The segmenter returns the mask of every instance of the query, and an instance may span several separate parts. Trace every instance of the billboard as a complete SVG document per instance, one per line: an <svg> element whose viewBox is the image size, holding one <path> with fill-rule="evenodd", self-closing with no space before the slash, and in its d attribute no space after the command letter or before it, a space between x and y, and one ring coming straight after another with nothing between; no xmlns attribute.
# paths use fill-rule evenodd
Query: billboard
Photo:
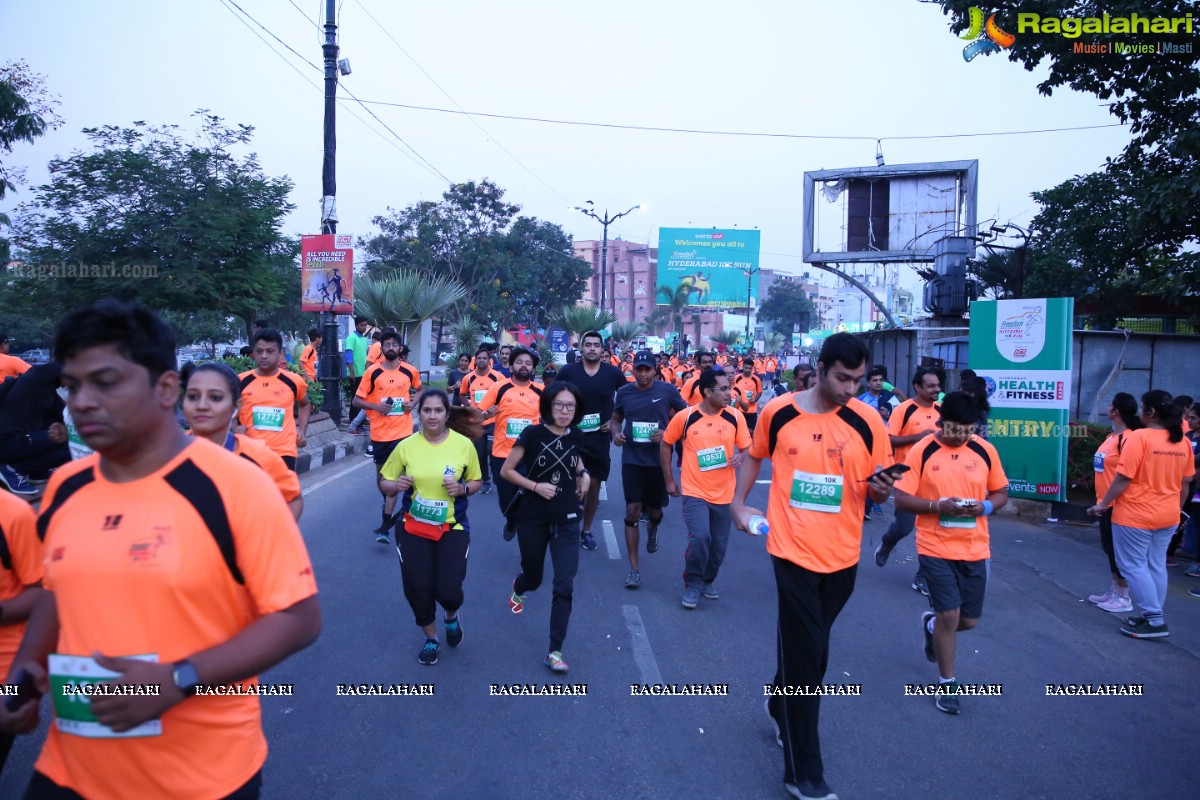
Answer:
<svg viewBox="0 0 1200 800"><path fill-rule="evenodd" d="M338 314L353 314L353 253L352 236L348 234L302 235L301 267L301 312L324 312L331 311Z"/></svg>
<svg viewBox="0 0 1200 800"><path fill-rule="evenodd" d="M991 409L988 426L989 440L997 449L1010 482L1008 489L1010 497L1050 501L1066 501L1066 471L1071 387L1073 299L1065 298L985 301L974 301L970 307L970 365L986 383Z"/></svg>
<svg viewBox="0 0 1200 800"><path fill-rule="evenodd" d="M758 274L760 247L760 232L756 230L697 228L661 228L659 232L658 283L674 289L680 286L688 287L689 305L694 308L747 308L748 271L752 271L749 281L749 297L758 298ZM666 305L663 297L657 296L657 304Z"/></svg>

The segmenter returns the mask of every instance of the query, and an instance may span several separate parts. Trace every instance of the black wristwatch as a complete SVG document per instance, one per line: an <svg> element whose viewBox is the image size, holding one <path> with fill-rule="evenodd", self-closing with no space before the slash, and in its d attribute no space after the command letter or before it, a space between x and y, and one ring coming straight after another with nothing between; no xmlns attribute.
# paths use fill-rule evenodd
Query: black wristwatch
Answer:
<svg viewBox="0 0 1200 800"><path fill-rule="evenodd" d="M174 684L185 696L195 696L200 680L195 666L189 660L181 660L173 664L172 676Z"/></svg>

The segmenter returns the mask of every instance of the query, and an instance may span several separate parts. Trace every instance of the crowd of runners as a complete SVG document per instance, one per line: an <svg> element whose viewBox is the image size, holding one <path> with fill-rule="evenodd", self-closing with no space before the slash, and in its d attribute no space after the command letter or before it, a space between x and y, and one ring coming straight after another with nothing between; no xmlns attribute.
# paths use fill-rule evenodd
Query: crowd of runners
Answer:
<svg viewBox="0 0 1200 800"><path fill-rule="evenodd" d="M512 586L496 587L495 599L519 615L552 569L546 668L567 673L565 649L579 559L599 547L594 530L603 492L620 475L628 592L643 586L642 555L656 554L665 513L678 514L687 532L680 606L689 612L720 598L719 577L732 529L765 535L778 594L777 662L766 709L784 754L784 787L796 798L835 798L825 779L817 726L832 626L854 590L865 522L892 500L894 517L874 554L883 568L900 540L914 531L919 567L912 586L930 599L913 637L937 672L933 705L947 714L960 714L963 692L955 670L956 638L981 620L991 555L988 518L1008 502L1006 470L986 436L987 388L967 369L949 394L941 370L922 367L903 389L889 383L861 340L847 333L826 338L815 363L787 370L777 355L614 351L599 331L584 333L566 365L540 365L538 353L516 345L459 355L444 388L425 386L395 328L375 331L361 317L345 346L355 433L367 429L381 514L372 536L397 550L404 595L422 636L416 659L425 666L464 642L464 584L472 535L516 540ZM322 625L314 575L297 523L304 509L295 469L311 412L304 379L287 369L280 332L263 325L248 346L255 367L240 373L215 360L177 370L170 328L144 307L105 301L64 318L55 336L53 363L25 369L0 352L0 369L16 374L0 388L0 421L16 407L37 425L14 450L0 428L6 492L0 492L0 666L14 692L0 707L0 768L16 734L33 731L43 709L55 715L26 797L258 797L266 746L254 692L211 694L212 687L254 687L257 675L315 641ZM1199 418L1191 399L1156 390L1137 398L1118 393L1108 411L1114 430L1095 455L1096 505L1112 585L1091 602L1125 617L1119 633L1142 640L1168 636L1164 607L1168 560L1197 545L1184 510L1200 503L1194 481ZM472 527L470 512L478 494L493 494L504 523L492 531ZM764 460L771 463L766 509L749 505ZM296 360L312 378L321 336L314 330ZM92 686L82 705L62 687Z"/></svg>

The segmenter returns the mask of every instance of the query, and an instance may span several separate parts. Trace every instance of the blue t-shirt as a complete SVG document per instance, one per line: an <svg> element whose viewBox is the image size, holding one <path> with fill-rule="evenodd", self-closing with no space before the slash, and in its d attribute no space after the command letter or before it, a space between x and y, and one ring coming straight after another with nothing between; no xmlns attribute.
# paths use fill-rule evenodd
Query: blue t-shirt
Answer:
<svg viewBox="0 0 1200 800"><path fill-rule="evenodd" d="M622 449L622 463L650 467L659 467L659 443L649 441L649 432L654 429L665 431L673 412L685 410L687 406L675 385L655 379L648 389L642 390L634 383L627 384L617 391L614 403L614 414L622 417L625 443Z"/></svg>

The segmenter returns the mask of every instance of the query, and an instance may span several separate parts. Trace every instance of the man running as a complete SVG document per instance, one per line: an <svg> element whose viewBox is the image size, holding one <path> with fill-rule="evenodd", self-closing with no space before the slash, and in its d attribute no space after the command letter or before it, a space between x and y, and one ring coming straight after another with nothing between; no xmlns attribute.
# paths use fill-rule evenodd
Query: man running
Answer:
<svg viewBox="0 0 1200 800"><path fill-rule="evenodd" d="M307 333L309 342L302 351L299 361L308 381L316 381L316 367L323 339L320 329L312 328Z"/></svg>
<svg viewBox="0 0 1200 800"><path fill-rule="evenodd" d="M730 393L729 377L722 372L707 370L700 375L696 385L703 399L700 404L674 416L668 425L659 447L660 463L667 493L673 497L683 497L683 515L688 533L684 572L685 590L681 605L686 609L695 609L701 595L715 601L719 596L714 583L726 553L731 525L731 508L737 472L751 443L750 432L741 411L729 407ZM681 484L675 482L671 468L673 445L682 441Z"/></svg>
<svg viewBox="0 0 1200 800"><path fill-rule="evenodd" d="M389 531L394 522L393 515L397 494L387 495L384 491L380 471L396 446L413 432L412 396L422 387L419 374L409 366L400 362L400 334L393 328L386 328L380 334L381 362L368 368L359 385L352 401L353 408L366 410L370 419L371 441L376 472L376 480L382 499L382 523L374 532L379 543L387 543Z"/></svg>
<svg viewBox="0 0 1200 800"><path fill-rule="evenodd" d="M762 393L762 382L753 373L753 363L747 360L743 360L740 371L737 375L732 386L732 393L736 401L736 405L745 418L749 430L753 433L756 425L758 414L758 402Z"/></svg>
<svg viewBox="0 0 1200 800"><path fill-rule="evenodd" d="M564 365L556 380L573 384L581 392L583 407L582 416L577 428L582 435L581 455L590 480L584 500L583 528L580 545L586 550L595 551L598 545L591 531L598 506L601 481L608 481L611 464L610 448L611 434L609 423L612 416L614 393L628 382L619 368L602 361L603 342L602 335L596 331L587 331L581 338L581 360Z"/></svg>
<svg viewBox="0 0 1200 800"><path fill-rule="evenodd" d="M696 387L697 382L700 376L704 371L712 369L715 364L715 356L711 352L700 351L695 354L696 366L692 376L687 381L683 382L680 393L685 403L689 406L698 405L702 399Z"/></svg>
<svg viewBox="0 0 1200 800"><path fill-rule="evenodd" d="M14 657L20 645L30 613L42 595L43 555L42 543L37 534L35 513L27 502L8 492L0 492L0 544L3 557L0 561L0 662L0 678L11 684L15 682L15 670L11 669ZM0 730L0 772L2 772L15 737L14 733Z"/></svg>
<svg viewBox="0 0 1200 800"><path fill-rule="evenodd" d="M495 420L494 439L491 454L491 470L497 490L501 514L507 514L517 488L501 477L500 471L515 442L525 428L540 421L539 409L543 386L533 381L533 375L539 360L537 355L522 347L510 350L512 377L491 385L476 406L483 413L485 421ZM504 541L511 541L517 531L506 516L503 532Z"/></svg>
<svg viewBox="0 0 1200 800"><path fill-rule="evenodd" d="M626 505L624 532L631 568L624 585L628 589L637 589L640 584L640 571L638 551L640 518L644 508L647 513L647 553L655 553L658 548L658 530L666 497L666 490L658 452L663 433L673 415L687 407L675 386L654 378L658 360L651 351L638 351L634 361L635 383L626 385L617 391L610 425L614 444L624 448L622 455L622 482Z"/></svg>
<svg viewBox="0 0 1200 800"><path fill-rule="evenodd" d="M485 347L480 347L475 354L473 363L474 369L463 377L457 392L466 406L477 408L491 386L504 380L504 376L492 369L492 351ZM494 433L494 422L483 426L481 435L474 442L480 465L482 480L480 494L488 494L493 490L490 476L489 439Z"/></svg>
<svg viewBox="0 0 1200 800"><path fill-rule="evenodd" d="M0 381L10 377L17 377L29 370L31 365L20 358L9 354L10 340L7 334L0 333Z"/></svg>
<svg viewBox="0 0 1200 800"><path fill-rule="evenodd" d="M306 446L307 427L312 408L307 396L307 384L293 373L280 369L279 363L283 345L281 333L267 327L255 333L252 342L252 357L255 362L255 368L240 374L241 396L239 423L251 438L260 439L279 455L291 470L295 471L299 447Z"/></svg>
<svg viewBox="0 0 1200 800"><path fill-rule="evenodd" d="M498 355L498 363L493 365L493 369L506 378L511 377L511 356L513 348L509 345L504 345L499 348Z"/></svg>
<svg viewBox="0 0 1200 800"><path fill-rule="evenodd" d="M13 665L30 675L43 693L51 693L54 717L26 795L31 798L258 797L267 752L255 677L316 640L322 624L312 567L299 531L276 485L261 468L205 440L184 434L175 418L179 392L174 336L169 327L145 307L106 300L65 317L53 343L75 425L94 454L62 467L51 477L37 527L45 542L45 590L34 608ZM17 733L36 730L40 703L34 701L11 712L0 703L0 728ZM104 689L81 703L62 686L95 684ZM207 696L193 696L207 687L218 690Z"/></svg>
<svg viewBox="0 0 1200 800"><path fill-rule="evenodd" d="M903 463L911 447L936 429L936 424L940 417L939 408L935 402L941 391L938 374L933 368L921 367L916 370L912 381L914 397L900 404L890 415L887 425L891 444L895 451L897 463ZM875 563L880 567L885 566L891 553L899 542L914 531L915 515L896 507L894 521L882 538L875 552ZM927 584L919 567L912 581L912 589L929 597Z"/></svg>
<svg viewBox="0 0 1200 800"><path fill-rule="evenodd" d="M878 468L893 463L886 430L878 414L854 398L866 370L868 348L853 335L841 333L826 338L818 360L818 380L814 388L773 399L762 411L748 457L739 472L732 511L738 529L749 531L750 517L764 513L745 504L765 458L772 460L772 477L766 516L771 523L766 546L772 558L778 594L777 669L773 683L787 692L768 697L766 706L784 753L784 784L787 791L797 798L837 798L825 783L818 728L821 698L809 691L821 687L828 663L831 626L853 592L862 536L861 511L868 493L881 503L891 494L892 479Z"/></svg>
<svg viewBox="0 0 1200 800"><path fill-rule="evenodd" d="M892 412L901 403L895 393L884 388L884 377L886 370L883 366L876 365L869 370L866 383L867 389L858 396L859 399L879 412L885 422L889 419Z"/></svg>
<svg viewBox="0 0 1200 800"><path fill-rule="evenodd" d="M355 329L346 338L344 344L344 358L346 365L347 376L350 380L352 387L357 384L366 370L367 360L367 354L372 341L368 333L370 326L368 318L364 316L355 316ZM367 416L363 410L347 424L347 431L357 435Z"/></svg>

